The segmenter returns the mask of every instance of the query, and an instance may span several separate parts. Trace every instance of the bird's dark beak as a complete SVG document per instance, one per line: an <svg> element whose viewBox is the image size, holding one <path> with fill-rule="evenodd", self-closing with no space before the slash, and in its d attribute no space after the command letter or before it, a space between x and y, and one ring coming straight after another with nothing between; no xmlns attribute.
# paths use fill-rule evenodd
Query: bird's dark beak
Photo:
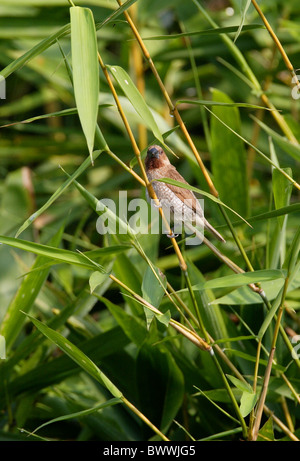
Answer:
<svg viewBox="0 0 300 461"><path fill-rule="evenodd" d="M154 157L158 159L159 159L160 153L158 149L154 146L153 146L148 149L147 154L152 157Z"/></svg>

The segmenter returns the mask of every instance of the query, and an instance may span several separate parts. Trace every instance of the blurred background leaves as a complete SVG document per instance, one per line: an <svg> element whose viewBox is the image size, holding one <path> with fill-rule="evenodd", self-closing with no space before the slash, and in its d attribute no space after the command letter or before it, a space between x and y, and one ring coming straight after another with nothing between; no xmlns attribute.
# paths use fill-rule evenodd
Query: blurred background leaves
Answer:
<svg viewBox="0 0 300 461"><path fill-rule="evenodd" d="M94 165L90 166L89 151L77 111L72 82L72 64L69 3L64 0L11 0L0 2L0 65L6 80L6 98L0 102L0 235L14 239L18 231L22 231L19 238L29 242L29 251L23 251L17 238L15 248L2 244L0 250L0 333L7 338L7 359L0 362L0 439L24 439L20 427L30 432L47 421L76 413L75 418L59 420L40 429L36 434L47 440L144 440L160 436L124 405L116 404L98 408L112 397L108 387L96 381L37 330L21 311L26 311L65 337L91 359L122 393L161 431L173 440L213 438L237 440L241 430L223 381L209 354L201 351L167 325L169 316L185 323L182 308L187 306L191 314L189 321L198 315L188 292L180 290L186 286L170 241L163 235L141 235L136 237L143 252L125 235L100 236L96 228L97 214L93 205L96 199L111 198L118 204L120 190L127 191L128 200L145 196L145 189L123 166L129 166L140 175L133 149L103 71L99 68L100 92L92 113L98 110ZM137 2L128 10L146 44L152 59L172 101L179 101L180 114L213 180L222 201L252 223L253 229L240 221L235 230L254 269L282 269L289 251L294 255L293 276L285 298L284 332L291 338L299 329L300 278L298 253L293 239L299 227L299 191L275 166L282 168L294 181L299 182L299 146L284 133L271 112L256 107L262 105L258 87L263 89L296 139L300 140L299 119L299 100L293 99L290 76L275 46L252 6L240 1L208 0L199 8L200 2L143 0ZM170 159L189 183L209 193L207 184L161 92L147 61L142 59L131 30L122 14L111 17L118 5L114 0L80 1L75 5L90 8L95 22L98 49L105 65L118 70L116 91L142 155L149 144L175 128L164 141L178 157L170 155ZM194 292L207 332L224 347L229 361L222 362L225 373L233 374L233 366L252 386L258 333L267 312L262 300L247 287L231 285ZM281 335L277 343L276 358L281 368L272 374L266 404L295 436L300 436L297 394L300 390L299 369ZM264 1L259 3L297 70L300 57L298 26L300 17L298 2ZM192 285L233 274L226 265L220 263L205 245L182 247ZM244 261L216 203L205 198L205 214L228 240L222 251L237 264L246 269ZM81 252L91 257L102 268L166 315L161 321L110 277L90 278L96 268ZM66 258L60 262L46 254L35 255L31 242L69 251L73 258L88 263L83 267ZM212 33L212 20L221 28L236 26L229 35L250 69L240 67L232 50L220 32ZM273 330L272 321L264 337L257 385L260 390ZM188 104L188 100L246 103L253 107L209 106L212 114L201 104ZM282 287L282 280L275 278L262 284L270 300L274 300ZM263 421L269 437L284 438L288 433L277 425L270 426L267 412ZM273 161L273 166L219 121L213 114ZM234 397L246 407L242 390L233 386ZM236 33L243 22L256 28ZM172 293L176 303L163 293L166 288ZM173 35L177 38L155 39L150 37ZM283 213L269 219L269 213L275 210ZM69 176L76 175L79 185L75 186ZM130 82L129 91L125 92L124 80ZM281 379L284 369L289 381ZM230 213L230 220L237 221L236 215ZM99 248L108 251L94 253Z"/></svg>

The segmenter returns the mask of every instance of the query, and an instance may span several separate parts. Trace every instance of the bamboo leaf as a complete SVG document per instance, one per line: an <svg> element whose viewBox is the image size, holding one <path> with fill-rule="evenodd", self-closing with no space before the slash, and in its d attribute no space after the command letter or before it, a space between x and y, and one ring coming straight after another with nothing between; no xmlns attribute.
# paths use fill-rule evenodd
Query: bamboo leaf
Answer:
<svg viewBox="0 0 300 461"><path fill-rule="evenodd" d="M128 0L124 3L109 16L106 20L101 23L101 27L115 20L118 16L126 11L130 6L134 4L137 0Z"/></svg>
<svg viewBox="0 0 300 461"><path fill-rule="evenodd" d="M95 289L105 281L107 280L108 276L108 274L104 274L98 271L96 271L92 273L89 279L90 290L92 294L93 293Z"/></svg>
<svg viewBox="0 0 300 461"><path fill-rule="evenodd" d="M101 248L97 250L88 251L82 254L68 250L63 249L40 244L19 239L15 239L10 237L0 236L0 243L2 243L17 248L50 258L60 262L72 264L94 270L98 270L100 268L105 272L103 268L97 263L90 258L96 259L100 257L114 254L119 252L119 251L128 247L114 246L106 248Z"/></svg>
<svg viewBox="0 0 300 461"><path fill-rule="evenodd" d="M254 145L252 144L246 139L240 135L237 131L233 130L229 124L227 124L219 117L212 111L207 107L205 106L207 111L211 113L217 120L236 136L252 148L254 149L254 151L258 153L260 157L262 157L265 161L271 165L279 171L298 189L300 189L300 185L292 178L281 168L273 161Z"/></svg>
<svg viewBox="0 0 300 461"><path fill-rule="evenodd" d="M240 286L247 285L253 283L263 282L272 280L281 279L285 278L286 274L285 271L279 270L257 270L259 271L247 272L239 274L234 274L218 278L200 283L193 286L193 290L201 290L221 288L227 288ZM186 287L185 289L180 290L180 292L187 291Z"/></svg>
<svg viewBox="0 0 300 461"><path fill-rule="evenodd" d="M226 375L234 385L237 388L243 392L251 393L253 392L252 388L249 383L242 381L234 376L228 374Z"/></svg>
<svg viewBox="0 0 300 461"><path fill-rule="evenodd" d="M240 403L240 407L241 415L244 417L248 416L254 407L257 401L258 397L256 393L252 392L251 393L247 392L243 392L241 398Z"/></svg>
<svg viewBox="0 0 300 461"><path fill-rule="evenodd" d="M246 14L251 4L251 0L247 0L247 1L246 5L245 5L243 10L241 22L236 33L234 38L234 42L236 42L240 34L243 29L245 30L245 26L246 28L248 27L244 25L244 23L246 19Z"/></svg>
<svg viewBox="0 0 300 461"><path fill-rule="evenodd" d="M122 67L114 65L112 66L106 65L110 70L112 74L127 97L136 111L140 116L146 125L152 132L156 139L158 139L164 146L164 140L162 135L149 108L144 99L136 87L128 74Z"/></svg>
<svg viewBox="0 0 300 461"><path fill-rule="evenodd" d="M258 434L257 441L264 441L262 442L269 441L273 441L275 440L273 428L273 419L274 418L270 417L263 426L260 430Z"/></svg>
<svg viewBox="0 0 300 461"><path fill-rule="evenodd" d="M13 61L1 71L0 75L6 78L13 73L25 65L37 56L57 42L57 41L70 33L70 24L67 24L56 32L40 42L21 56ZM105 25L113 21L121 14L125 11L133 4L138 0L127 0L123 5L118 8L109 16L102 22L96 25L97 30L101 28Z"/></svg>
<svg viewBox="0 0 300 461"><path fill-rule="evenodd" d="M220 101L210 100L196 100L184 99L180 99L176 101L176 106L182 104L186 104L210 106L225 107L239 107L257 109L261 109L269 111L272 110L266 107L252 104L248 103L240 103Z"/></svg>
<svg viewBox="0 0 300 461"><path fill-rule="evenodd" d="M220 196L228 205L239 213L243 213L247 216L249 213L249 203L248 184L246 166L246 154L244 146L241 140L228 130L214 117L211 118L211 153L212 171L214 178L214 182ZM238 111L236 107L229 107L213 106L212 112L217 116L234 130L240 133L240 119ZM232 102L230 98L219 90L213 89L213 100L223 102Z"/></svg>
<svg viewBox="0 0 300 461"><path fill-rule="evenodd" d="M74 90L75 99L79 117L81 124L87 143L92 163L93 159L92 154L94 146L94 141L98 110L99 86L99 70L96 31L92 13L90 9L79 7L70 7L72 63Z"/></svg>
<svg viewBox="0 0 300 461"><path fill-rule="evenodd" d="M106 376L95 364L95 363L78 348L67 339L59 333L53 330L32 316L28 314L26 315L38 329L50 340L55 344L64 352L84 370L88 373L95 379L106 387L111 393L114 397L119 399L122 398L122 394L119 390Z"/></svg>
<svg viewBox="0 0 300 461"><path fill-rule="evenodd" d="M284 137L280 135L273 130L268 126L260 120L253 116L252 117L254 121L269 135L271 136L275 143L285 151L285 152L298 161L300 160L300 149L299 145L294 144Z"/></svg>
<svg viewBox="0 0 300 461"><path fill-rule="evenodd" d="M61 416L53 419L44 423L36 428L31 434L35 433L39 430L48 425L53 423L67 420L77 418L81 418L88 415L92 414L103 409L123 402L120 398L112 398L105 402L96 405L91 408L90 408L73 413L66 415Z"/></svg>
<svg viewBox="0 0 300 461"><path fill-rule="evenodd" d="M151 421L157 421L163 433L167 430L181 405L184 393L184 376L171 354L167 351L161 352L159 348L153 347L144 342L138 353L136 367L136 377L138 385L137 390L143 413L147 414ZM143 391L148 385L151 390L150 394ZM156 405L152 405L155 400Z"/></svg>
<svg viewBox="0 0 300 461"><path fill-rule="evenodd" d="M156 267L152 269L148 265L143 278L142 287L142 295L145 300L151 303L154 307L159 308L162 299L165 293L166 283L166 278L160 272ZM149 328L152 320L155 315L155 313L144 307L144 310L147 322L147 328ZM153 274L153 270L155 270L157 277ZM158 277L161 282L160 284L157 278Z"/></svg>
<svg viewBox="0 0 300 461"><path fill-rule="evenodd" d="M271 219L275 217L283 216L287 214L295 213L300 211L300 203L294 203L292 204L281 208L263 213L253 216L247 218L248 223L253 223L266 220ZM240 219L239 221L234 221L233 224L234 225L242 224L241 223ZM223 227L223 225L219 227Z"/></svg>
<svg viewBox="0 0 300 461"><path fill-rule="evenodd" d="M32 267L32 272L30 272L22 282L15 296L9 305L6 314L2 323L0 331L3 336L5 336L7 348L9 348L13 343L22 329L25 318L21 311L28 313L33 306L36 298L38 295L49 273L49 267L43 268L45 263L49 262L49 257L44 255L39 255L36 259ZM63 226L50 241L50 245L57 247L61 240L63 230Z"/></svg>
<svg viewBox="0 0 300 461"><path fill-rule="evenodd" d="M233 213L237 215L241 220L251 227L252 227L241 215L222 201L216 197L209 193L205 191L185 183L168 178L163 178L159 179L155 179L155 181L162 182L184 188L200 194L203 195L216 203L220 204L228 209Z"/></svg>
<svg viewBox="0 0 300 461"><path fill-rule="evenodd" d="M208 35L213 35L233 33L238 31L240 26L229 26L225 27L222 27L214 29L201 30L197 31L180 33L176 34L163 35L159 35L148 37L143 38L143 40L170 40L185 37L195 36ZM257 24L243 25L243 31L245 31L264 28L264 25Z"/></svg>
<svg viewBox="0 0 300 461"><path fill-rule="evenodd" d="M145 340L147 333L144 322L142 319L135 315L131 315L125 310L120 306L113 303L107 299L101 296L95 295L101 302L103 302L114 317L126 335L132 342L138 346L141 346Z"/></svg>

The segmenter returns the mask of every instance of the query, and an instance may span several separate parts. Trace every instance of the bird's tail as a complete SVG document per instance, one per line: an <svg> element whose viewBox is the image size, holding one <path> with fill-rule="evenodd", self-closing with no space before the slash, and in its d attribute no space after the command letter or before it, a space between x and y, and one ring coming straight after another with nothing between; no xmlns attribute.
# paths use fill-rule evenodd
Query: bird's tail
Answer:
<svg viewBox="0 0 300 461"><path fill-rule="evenodd" d="M226 241L216 229L205 219L204 226L207 230L211 232L217 239L225 243L226 243Z"/></svg>

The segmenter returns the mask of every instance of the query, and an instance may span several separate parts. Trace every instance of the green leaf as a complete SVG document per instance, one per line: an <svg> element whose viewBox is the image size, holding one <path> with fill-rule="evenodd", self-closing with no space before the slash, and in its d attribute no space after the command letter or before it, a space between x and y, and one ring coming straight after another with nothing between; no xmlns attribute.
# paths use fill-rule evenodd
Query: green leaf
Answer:
<svg viewBox="0 0 300 461"><path fill-rule="evenodd" d="M111 14L106 20L101 23L101 27L102 27L113 21L121 14L125 11L138 0L128 0L124 3Z"/></svg>
<svg viewBox="0 0 300 461"><path fill-rule="evenodd" d="M242 381L239 379L231 375L226 375L235 386L238 389L243 392L242 393L240 403L240 408L241 414L244 418L245 417L249 414L254 407L255 404L257 400L257 393L253 392L252 388L249 383Z"/></svg>
<svg viewBox="0 0 300 461"><path fill-rule="evenodd" d="M98 271L96 271L92 273L89 279L90 290L92 294L96 288L100 285L104 283L107 279L108 278L108 274L105 274Z"/></svg>
<svg viewBox="0 0 300 461"><path fill-rule="evenodd" d="M44 264L49 261L49 257L44 255L39 255L36 259L32 267L32 271L23 280L16 294L9 305L1 326L0 332L6 338L6 346L9 348L13 343L19 334L24 324L25 318L21 311L28 313L33 306L36 299L49 273L49 267L43 268ZM61 239L63 230L63 226L54 236L50 241L50 245L59 246Z"/></svg>
<svg viewBox="0 0 300 461"><path fill-rule="evenodd" d="M84 134L85 135L92 162L93 164L93 159L92 154L94 146L95 133L98 111L99 85L99 69L97 43L96 31L92 11L86 8L76 7L70 7L71 33L71 45L74 91L75 99L79 117Z"/></svg>
<svg viewBox="0 0 300 461"><path fill-rule="evenodd" d="M155 179L155 181L162 182L174 185L182 188L187 189L205 196L216 203L220 204L228 209L233 213L240 217L245 223L251 227L252 227L246 220L233 209L231 208L225 203L216 197L209 193L196 187L168 178L163 178L159 179Z"/></svg>
<svg viewBox="0 0 300 461"><path fill-rule="evenodd" d="M226 351L226 352L254 363L257 361L257 357L241 351L240 350L227 348ZM276 363L274 363L273 366L274 369L279 371L284 372L286 368ZM259 362L261 364L265 367L268 363L268 361L264 359L260 359ZM257 336L259 337L259 333Z"/></svg>
<svg viewBox="0 0 300 461"><path fill-rule="evenodd" d="M1 75L6 78L14 72L27 64L32 59L40 54L51 46L55 43L61 38L69 34L70 30L70 26L68 23L56 32L40 42L21 56L13 61L1 71Z"/></svg>
<svg viewBox="0 0 300 461"><path fill-rule="evenodd" d="M56 422L63 421L76 418L81 418L99 411L103 409L123 402L120 398L112 398L105 402L103 402L94 406L93 407L66 415L61 416L53 419L44 423L36 428L32 433L33 434L35 433L42 428L48 425Z"/></svg>
<svg viewBox="0 0 300 461"><path fill-rule="evenodd" d="M55 344L64 352L85 371L91 375L95 379L106 387L111 393L115 397L119 399L122 398L122 394L119 390L106 376L95 364L95 363L78 348L67 339L59 333L53 330L32 316L28 314L27 315L36 327L50 340Z"/></svg>
<svg viewBox="0 0 300 461"><path fill-rule="evenodd" d="M153 267L153 271L149 265L146 270L143 278L142 287L142 297L147 301L157 308L159 307L162 299L164 295L167 282L165 276L160 272L158 268ZM144 308L147 324L147 328L149 329L151 322L156 314L145 307ZM157 317L159 321L159 316L157 316Z"/></svg>
<svg viewBox="0 0 300 461"><path fill-rule="evenodd" d="M297 261L300 249L300 227L299 227L294 237L289 250L285 261L283 267L287 269L289 275L292 274L295 268Z"/></svg>
<svg viewBox="0 0 300 461"><path fill-rule="evenodd" d="M218 120L220 124L227 128L230 131L238 138L251 147L254 151L258 153L260 157L262 157L265 161L271 165L279 171L294 185L299 189L299 184L292 178L281 168L273 161L266 155L253 144L250 143L247 139L243 137L228 124L224 122L224 120L216 115L216 114L206 107L206 110L211 113L212 116Z"/></svg>
<svg viewBox="0 0 300 461"><path fill-rule="evenodd" d="M136 364L136 373L138 396L140 400L141 410L150 420L164 432L168 429L181 405L184 394L184 378L182 373L172 356L169 352L163 352L157 348L153 347L152 345L144 344L139 351Z"/></svg>
<svg viewBox="0 0 300 461"><path fill-rule="evenodd" d="M245 285L249 285L250 283L254 283L268 281L283 278L286 276L285 272L281 270L267 270L260 270L251 272L247 272L239 274L234 274L199 283L193 286L193 290L202 290L220 288L224 288L235 287ZM186 287L178 292L187 291Z"/></svg>
<svg viewBox="0 0 300 461"><path fill-rule="evenodd" d="M157 139L164 145L164 141L163 137L149 108L144 99L136 87L128 74L122 67L114 65L112 66L106 65L110 70L112 74L127 97L136 111L140 116L146 125L152 132L156 139Z"/></svg>
<svg viewBox="0 0 300 461"><path fill-rule="evenodd" d="M231 335L227 329L225 320L221 310L218 305L214 305L212 309L210 306L215 298L213 291L209 289L196 291L194 294L196 298L197 303L199 307L201 317L208 331L213 331L215 340L216 339L228 337ZM204 276L197 266L192 262L188 259L187 261L189 278L192 285L199 283L205 283L206 281ZM191 302L190 308L193 312L195 316L198 316L194 306Z"/></svg>
<svg viewBox="0 0 300 461"><path fill-rule="evenodd" d="M2 359L6 359L6 341L4 336L0 335L0 360Z"/></svg>
<svg viewBox="0 0 300 461"><path fill-rule="evenodd" d="M127 247L120 246L103 248L96 250L88 251L82 254L68 250L62 249L27 241L19 239L15 239L10 237L0 236L0 243L6 244L19 249L27 251L50 258L52 258L57 261L72 264L94 270L101 269L105 272L103 268L96 262L91 259L92 258L96 259L100 257L120 252Z"/></svg>
<svg viewBox="0 0 300 461"><path fill-rule="evenodd" d="M246 165L246 153L243 142L238 138L214 117L211 118L211 155L212 171L216 188L218 191L221 199L237 212L242 213L247 216L249 213L249 200L248 183ZM218 116L222 121L228 125L235 131L240 132L241 129L239 113L237 107L228 107L214 106L212 112ZM213 101L227 102L232 103L232 100L225 94L218 90L212 89Z"/></svg>
<svg viewBox="0 0 300 461"><path fill-rule="evenodd" d="M252 117L259 126L269 135L270 135L277 145L285 151L290 156L298 161L300 160L300 149L299 145L294 144L284 137L280 135L273 130L268 126L260 120L255 117Z"/></svg>
<svg viewBox="0 0 300 461"><path fill-rule="evenodd" d="M107 299L101 296L95 295L102 302L103 302L114 317L126 335L132 342L138 346L142 345L147 335L147 332L144 321L141 320L138 316L134 316L129 314L121 307L113 303Z"/></svg>
<svg viewBox="0 0 300 461"><path fill-rule="evenodd" d="M258 434L257 441L264 441L262 442L269 441L273 441L275 440L274 436L273 425L273 419L274 418L270 417L263 426L260 430Z"/></svg>
<svg viewBox="0 0 300 461"><path fill-rule="evenodd" d="M244 23L246 19L246 14L251 4L251 0L247 0L246 5L245 5L242 13L242 17L241 22L236 33L234 38L234 42L236 42L242 30L246 30L244 29L248 27L244 25Z"/></svg>
<svg viewBox="0 0 300 461"><path fill-rule="evenodd" d="M40 42L21 56L13 61L1 71L1 75L6 78L13 73L24 66L34 58L50 47L54 44L56 44L58 40L64 37L70 33L70 24L67 24L56 32ZM97 30L108 24L113 21L133 4L138 0L127 0L123 5L118 8L109 16L103 21L96 26Z"/></svg>
<svg viewBox="0 0 300 461"><path fill-rule="evenodd" d="M287 215L283 216L279 216L275 222L275 226L273 226L272 237L268 243L269 257L268 267L273 268L278 267L278 262L280 257L281 263L284 261L286 248L286 229ZM278 209L288 206L292 190L292 185L288 179L280 173L277 169L273 169L272 176L272 183L275 207ZM292 177L292 170L289 168L283 168L283 170ZM274 152L273 156L275 156Z"/></svg>
<svg viewBox="0 0 300 461"><path fill-rule="evenodd" d="M234 376L228 374L226 375L234 385L236 387L243 392L251 393L253 392L252 388L249 383L242 381Z"/></svg>
<svg viewBox="0 0 300 461"><path fill-rule="evenodd" d="M241 414L244 418L245 417L251 412L255 405L257 401L257 394L252 392L252 393L247 392L243 392L241 397L240 404L240 408Z"/></svg>
<svg viewBox="0 0 300 461"><path fill-rule="evenodd" d="M128 287L136 293L136 294L141 295L141 285L142 281L140 272L129 257L125 254L119 254L114 263L113 270L114 274ZM129 306L133 315L140 316L143 308L139 302L135 300L128 296L125 299ZM129 294L125 289L121 289L121 293Z"/></svg>
<svg viewBox="0 0 300 461"><path fill-rule="evenodd" d="M263 303L263 299L256 293L251 290L246 286L242 286L219 298L218 298L210 304L238 305L245 305L258 304ZM269 281L263 282L261 286L267 296L268 300L273 300L278 294L282 287L284 283L284 278L280 279L277 279Z"/></svg>
<svg viewBox="0 0 300 461"><path fill-rule="evenodd" d="M176 106L182 104L188 104L204 106L208 106L229 107L240 107L256 109L261 109L269 111L272 110L263 106L260 106L248 103L223 102L219 101L205 100L196 100L184 99L180 99L176 101Z"/></svg>
<svg viewBox="0 0 300 461"><path fill-rule="evenodd" d="M159 35L148 37L143 38L143 40L168 40L185 37L190 36L213 35L230 33L237 32L239 28L238 26L228 26L226 27L222 27L214 29L201 30L197 31L180 33L176 34L163 35ZM244 31L256 29L264 28L264 26L257 24L250 25L246 25L242 27Z"/></svg>
<svg viewBox="0 0 300 461"><path fill-rule="evenodd" d="M167 327L169 326L169 323L171 318L171 314L169 310L165 313L161 314L155 314L156 319L161 323Z"/></svg>

